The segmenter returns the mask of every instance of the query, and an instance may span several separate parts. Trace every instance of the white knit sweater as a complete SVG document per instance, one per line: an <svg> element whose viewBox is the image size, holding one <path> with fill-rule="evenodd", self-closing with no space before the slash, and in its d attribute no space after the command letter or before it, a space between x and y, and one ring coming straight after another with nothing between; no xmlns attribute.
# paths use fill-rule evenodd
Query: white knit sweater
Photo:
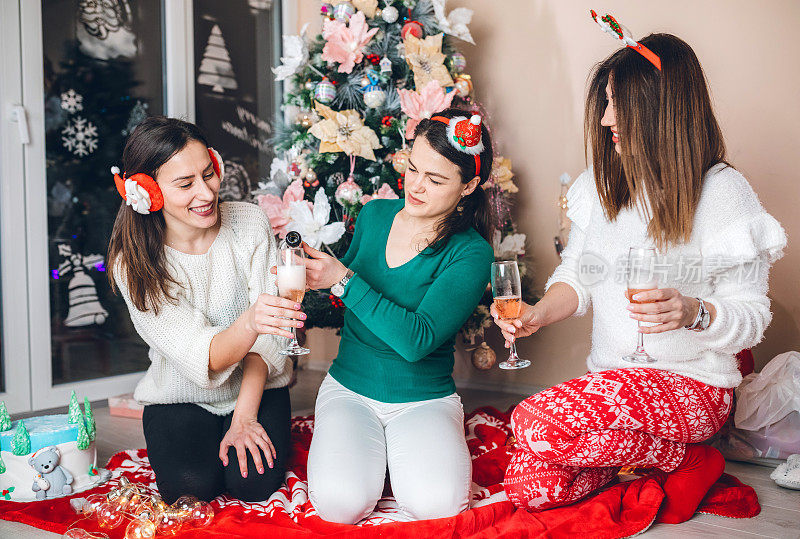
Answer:
<svg viewBox="0 0 800 539"><path fill-rule="evenodd" d="M242 364L236 364L219 373L211 373L208 368L210 344L214 336L231 325L262 293L277 294L275 278L268 270L276 261L276 246L268 219L258 207L248 203L232 202L220 204L221 224L218 235L206 254L190 255L165 246L167 261L172 275L183 287L174 291L178 302L162 302L158 315L138 310L132 305L123 272L116 271L116 283L127 304L135 329L150 347L149 354L151 365L137 386L134 395L135 399L144 404L194 403L219 416L233 412L242 380ZM270 368L266 388L282 387L288 384L291 376L291 365L286 357L278 354L280 344L277 337L260 334L250 351L260 354Z"/></svg>
<svg viewBox="0 0 800 539"><path fill-rule="evenodd" d="M716 309L716 318L706 331L697 332L681 329L644 336L645 349L658 361L646 367L671 371L717 387L734 388L742 381L734 354L760 342L771 319L770 301L767 295L769 266L781 256L787 237L779 223L765 211L746 179L733 168L720 164L711 168L705 176L690 241L659 253L660 288L675 288L685 296L698 297L713 304ZM638 366L624 361L620 358L636 349L637 322L628 315L624 271L629 248L635 246L654 247L646 232L647 222L640 207L623 210L613 223L605 217L591 169L580 175L568 191L568 215L572 222L568 245L562 253L562 261L548 281L546 289L556 282L563 282L574 288L580 301L575 316L584 315L591 303L593 307L592 347L587 362L590 372Z"/></svg>

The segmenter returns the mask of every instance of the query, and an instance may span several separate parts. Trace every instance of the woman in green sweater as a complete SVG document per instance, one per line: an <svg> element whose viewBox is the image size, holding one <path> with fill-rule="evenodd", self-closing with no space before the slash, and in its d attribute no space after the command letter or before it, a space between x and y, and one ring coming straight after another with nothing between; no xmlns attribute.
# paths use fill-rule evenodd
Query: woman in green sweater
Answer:
<svg viewBox="0 0 800 539"><path fill-rule="evenodd" d="M493 161L489 134L478 115L455 109L448 109L419 124L405 177L405 199L371 201L360 211L351 247L341 260L307 247L307 283L311 289L331 288L347 306L339 351L317 395L315 429L308 460L309 496L321 519L352 525L370 514L383 493L387 466L397 504L410 520L452 516L468 508L471 482L471 461L464 434L463 408L452 378L455 336L478 303L488 283L493 251L487 240L491 229L491 212L481 184L488 179Z"/></svg>

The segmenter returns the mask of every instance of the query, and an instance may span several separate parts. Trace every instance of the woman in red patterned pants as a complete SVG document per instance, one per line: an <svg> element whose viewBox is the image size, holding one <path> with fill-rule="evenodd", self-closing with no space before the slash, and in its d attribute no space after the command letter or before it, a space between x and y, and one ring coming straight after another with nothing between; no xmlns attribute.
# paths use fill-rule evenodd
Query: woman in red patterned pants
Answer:
<svg viewBox="0 0 800 539"><path fill-rule="evenodd" d="M510 500L521 508L539 510L575 502L611 481L623 465L653 469L666 494L659 520L678 523L691 517L708 489L723 473L724 460L717 450L701 444L719 429L730 413L733 389L742 381L734 354L759 342L771 318L767 294L769 265L780 257L787 238L779 223L765 211L746 179L726 162L723 138L714 116L700 65L690 46L674 36L654 33L640 42L660 58L660 69L631 48L623 48L598 65L591 80L586 105L587 140L594 165L578 177L567 194L571 233L561 263L549 280L543 298L533 306L524 304L518 320L499 320L494 306L491 311L508 342L529 335L546 326L585 312L593 305L592 349L587 361L589 374L554 386L521 402L511 417L517 445L503 483ZM626 298L627 284L622 265L631 246L656 248L659 262L659 287ZM638 322L646 323L637 331L647 334L646 349L656 361L642 366L622 359L635 348Z"/></svg>

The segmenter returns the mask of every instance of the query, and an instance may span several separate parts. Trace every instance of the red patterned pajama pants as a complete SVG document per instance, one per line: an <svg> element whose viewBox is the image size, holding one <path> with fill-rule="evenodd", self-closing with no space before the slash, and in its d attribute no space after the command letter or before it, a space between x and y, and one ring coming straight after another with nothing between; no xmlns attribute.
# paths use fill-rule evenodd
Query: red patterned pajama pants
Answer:
<svg viewBox="0 0 800 539"><path fill-rule="evenodd" d="M539 510L575 502L612 480L622 466L657 468L667 472L674 470L682 461L686 444L706 440L719 430L730 412L733 390L709 386L687 377L665 371L645 368L630 368L593 373L556 385L521 402L512 413L512 427L518 445L505 474L504 486L510 500L519 507Z"/></svg>

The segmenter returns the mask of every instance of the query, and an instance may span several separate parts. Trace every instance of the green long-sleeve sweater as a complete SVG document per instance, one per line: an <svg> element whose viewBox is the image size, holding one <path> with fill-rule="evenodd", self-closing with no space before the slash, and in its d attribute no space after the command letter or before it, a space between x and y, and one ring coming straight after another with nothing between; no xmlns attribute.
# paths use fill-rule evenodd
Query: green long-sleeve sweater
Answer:
<svg viewBox="0 0 800 539"><path fill-rule="evenodd" d="M345 288L342 300L347 308L338 355L328 372L342 385L364 396L383 402L412 402L448 396L456 390L452 377L455 336L477 305L488 283L493 253L491 246L473 229L454 235L440 251L435 253L429 248L401 266L389 268L386 261L387 240L395 216L404 206L404 200L377 200L368 203L360 212L351 246L341 261L356 273Z"/></svg>

